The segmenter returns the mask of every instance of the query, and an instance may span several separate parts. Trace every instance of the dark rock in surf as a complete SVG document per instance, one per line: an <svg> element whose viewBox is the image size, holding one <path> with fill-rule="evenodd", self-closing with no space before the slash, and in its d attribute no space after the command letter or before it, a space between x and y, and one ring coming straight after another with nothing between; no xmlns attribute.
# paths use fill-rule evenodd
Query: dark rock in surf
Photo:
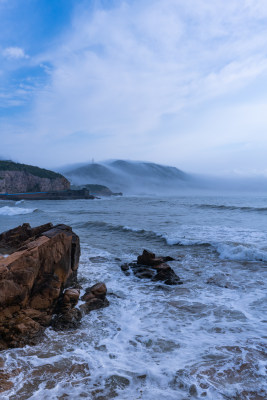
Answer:
<svg viewBox="0 0 267 400"><path fill-rule="evenodd" d="M79 326L82 315L81 311L75 307L79 301L80 291L74 288L67 288L64 292L58 302L55 312L54 316L52 317L51 326L56 330L76 329Z"/></svg>
<svg viewBox="0 0 267 400"><path fill-rule="evenodd" d="M72 329L76 329L79 327L82 316L82 314L80 310L76 308L72 308L67 311L63 312L64 313L55 314L52 319L51 324L54 330L59 331Z"/></svg>
<svg viewBox="0 0 267 400"><path fill-rule="evenodd" d="M165 262L175 260L171 257L156 257L154 253L144 250L142 255L138 255L137 262L128 263L122 265L121 268L125 275L129 276L131 270L135 276L141 279L150 279L154 281L162 281L168 285L173 285L182 284L181 280L175 273L171 267Z"/></svg>
<svg viewBox="0 0 267 400"><path fill-rule="evenodd" d="M163 263L169 261L174 261L174 259L173 258L168 256L166 257L156 257L155 254L147 250L143 250L143 251L142 255L139 255L137 259L137 263L140 264L148 266L155 266Z"/></svg>
<svg viewBox="0 0 267 400"><path fill-rule="evenodd" d="M85 303L80 306L80 309L82 313L86 314L93 310L99 309L105 307L106 307L110 304L106 298L107 289L105 283L101 282L100 282L91 287L86 289L85 293L81 298Z"/></svg>

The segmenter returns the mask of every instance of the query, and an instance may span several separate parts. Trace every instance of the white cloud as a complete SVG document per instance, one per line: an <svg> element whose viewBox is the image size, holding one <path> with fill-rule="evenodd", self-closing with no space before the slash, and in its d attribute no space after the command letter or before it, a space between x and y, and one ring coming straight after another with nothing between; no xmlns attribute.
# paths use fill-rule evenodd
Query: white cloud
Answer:
<svg viewBox="0 0 267 400"><path fill-rule="evenodd" d="M30 57L26 54L25 53L24 49L23 49L19 47L8 47L4 49L2 53L3 56L8 59L19 59L28 58Z"/></svg>
<svg viewBox="0 0 267 400"><path fill-rule="evenodd" d="M183 159L187 166L190 161L190 143L194 143L196 150L194 154L196 166L198 149L209 151L211 141L214 147L219 146L222 129L216 136L213 131L216 126L214 121L210 125L205 121L205 133L201 127L190 128L189 117L184 123L178 123L184 111L194 119L196 113L203 112L207 122L212 103L222 99L224 104L236 102L235 110L241 99L232 100L239 92L255 82L263 90L267 75L267 56L266 52L267 30L267 3L260 0L233 0L229 2L222 0L185 0L141 1L121 2L116 8L88 10L84 7L77 9L72 25L67 33L59 38L54 48L36 58L36 63L50 63L49 82L36 96L30 119L32 135L36 140L49 142L51 157L58 155L60 145L66 157L72 157L73 161L94 155L97 159L110 157L143 158L163 161L164 153L167 164L170 153L173 160L180 143L188 160ZM251 120L256 121L255 106L250 101L248 92L242 100L252 115ZM217 124L221 124L227 116L234 121L230 108L222 106L223 110L218 115ZM69 139L75 137L75 132L83 132L88 141L79 146L79 135L75 144ZM242 132L231 131L232 141L242 141ZM22 51L17 53L26 56L22 49L12 48ZM78 153L75 157L74 147ZM216 152L213 148L215 161Z"/></svg>

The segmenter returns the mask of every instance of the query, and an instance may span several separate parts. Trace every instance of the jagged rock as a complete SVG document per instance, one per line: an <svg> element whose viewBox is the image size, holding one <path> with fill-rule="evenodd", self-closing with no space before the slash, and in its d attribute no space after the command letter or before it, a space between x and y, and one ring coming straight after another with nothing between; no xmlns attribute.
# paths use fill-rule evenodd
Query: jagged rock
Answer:
<svg viewBox="0 0 267 400"><path fill-rule="evenodd" d="M106 297L107 289L104 283L100 282L87 289L83 298L85 302L80 308L75 307L79 300L80 292L77 280L77 272L80 254L80 245L79 238L70 227L62 224L54 226L50 223L32 229L28 223L0 234L0 251L4 254L9 254L8 258L0 255L0 350L12 347L21 347L27 344L36 344L44 332L45 327L51 325L55 330L70 329L76 329L79 325L83 314L99 308L106 307L109 303Z"/></svg>
<svg viewBox="0 0 267 400"><path fill-rule="evenodd" d="M27 223L0 235L0 248L2 253L8 253L15 251L7 257L0 257L0 349L11 347L20 347L26 344L34 344L42 334L45 327L49 325L53 314L62 293L68 282L76 278L80 252L79 237L73 233L71 228L65 225L58 225L54 227L48 224L32 229ZM69 293L70 301L74 302L73 296Z"/></svg>
<svg viewBox="0 0 267 400"><path fill-rule="evenodd" d="M50 223L39 226L35 228L31 228L28 223L24 223L24 224L8 231L4 232L0 234L0 252L9 254L23 248L23 246L27 244L27 241L32 241L40 236L44 232L48 231L54 226Z"/></svg>
<svg viewBox="0 0 267 400"><path fill-rule="evenodd" d="M84 313L86 314L93 310L94 310L108 306L109 304L108 300L106 298L107 289L105 283L101 282L99 282L91 287L86 289L85 293L82 297L81 300L85 301L85 303L80 306L80 310Z"/></svg>
<svg viewBox="0 0 267 400"><path fill-rule="evenodd" d="M168 261L172 261L174 260L173 258L168 256L166 257L156 257L155 254L147 250L143 250L143 251L142 255L138 256L137 261L138 264L146 265L147 266L153 266L161 264Z"/></svg>
<svg viewBox="0 0 267 400"><path fill-rule="evenodd" d="M77 308L73 308L66 311L63 313L57 314L53 316L51 323L52 327L56 330L60 330L75 329L79 327L82 316L82 312L78 309Z"/></svg>
<svg viewBox="0 0 267 400"><path fill-rule="evenodd" d="M125 275L130 275L130 270L132 270L133 274L137 277L141 279L145 278L150 279L154 281L163 281L165 284L170 285L182 284L180 279L169 265L164 262L171 261L175 260L171 257L156 257L154 253L144 250L142 254L137 257L137 262L128 263L122 265L121 268Z"/></svg>
<svg viewBox="0 0 267 400"><path fill-rule="evenodd" d="M54 329L57 330L75 329L79 326L82 315L81 311L75 307L79 301L80 291L74 288L67 288L64 292L58 302L57 306L55 310L55 314L52 318L51 324Z"/></svg>

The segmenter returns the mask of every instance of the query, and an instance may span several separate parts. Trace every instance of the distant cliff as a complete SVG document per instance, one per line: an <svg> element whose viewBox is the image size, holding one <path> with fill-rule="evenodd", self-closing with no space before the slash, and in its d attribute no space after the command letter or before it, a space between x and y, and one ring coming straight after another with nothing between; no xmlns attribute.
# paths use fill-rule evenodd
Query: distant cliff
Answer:
<svg viewBox="0 0 267 400"><path fill-rule="evenodd" d="M11 161L0 161L0 193L11 193L34 192L59 191L69 189L70 185L69 181L62 175L52 171L29 165L16 163Z"/></svg>

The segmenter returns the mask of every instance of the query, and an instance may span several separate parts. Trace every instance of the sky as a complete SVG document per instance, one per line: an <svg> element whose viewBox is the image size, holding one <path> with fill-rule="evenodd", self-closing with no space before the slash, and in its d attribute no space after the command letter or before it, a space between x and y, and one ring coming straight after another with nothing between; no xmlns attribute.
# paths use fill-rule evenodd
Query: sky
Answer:
<svg viewBox="0 0 267 400"><path fill-rule="evenodd" d="M263 0L90 0L0 0L0 157L52 169L65 164L113 159L140 160L175 166L187 172L210 174L248 176L267 176L267 1Z"/></svg>

